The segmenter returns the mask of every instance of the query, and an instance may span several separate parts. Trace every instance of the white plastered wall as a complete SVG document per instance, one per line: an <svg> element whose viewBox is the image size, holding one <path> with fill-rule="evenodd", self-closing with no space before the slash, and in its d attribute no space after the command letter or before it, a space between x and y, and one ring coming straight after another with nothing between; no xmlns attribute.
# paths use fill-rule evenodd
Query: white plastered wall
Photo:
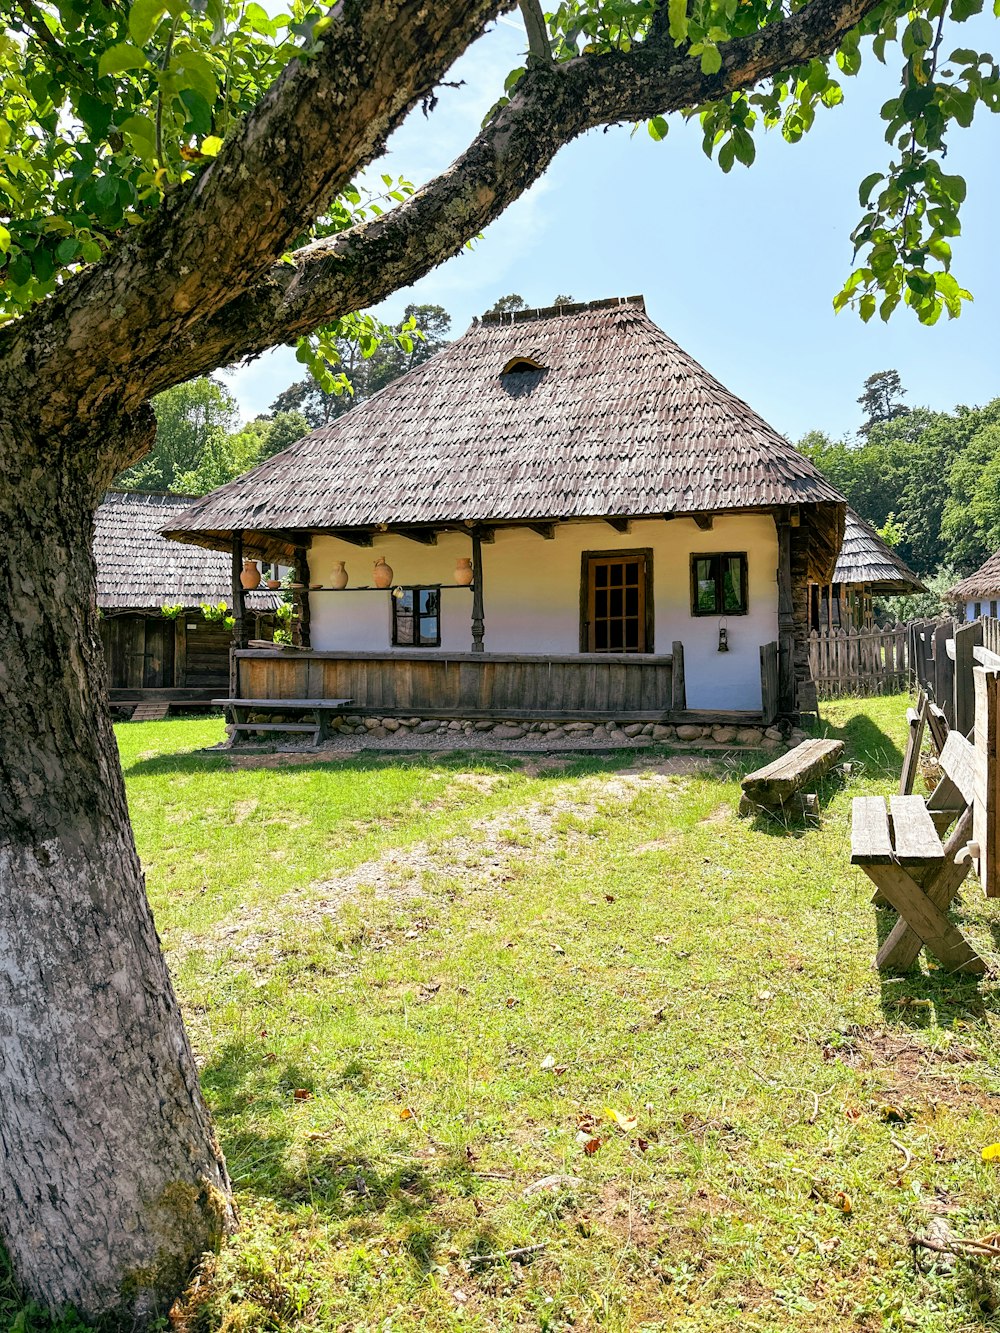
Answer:
<svg viewBox="0 0 1000 1333"><path fill-rule="evenodd" d="M483 545L483 586L486 651L570 655L579 652L581 556L584 551L653 550L654 652L668 654L675 639L684 643L687 707L708 710L755 710L761 707L759 647L777 638L777 539L773 519L767 514L716 516L712 529L703 531L690 519L636 521L625 535L600 520L557 524L551 541L526 528L499 528L494 543ZM381 556L392 568L395 585L453 584L457 557L471 555L471 540L460 533L442 532L436 546L426 546L395 535L376 536L374 547L362 548L327 536L315 536L309 557L311 581L327 584L335 561L344 561L353 587L372 583L372 564ZM314 592L311 597L311 644L317 650L380 651L391 649L391 602L386 591ZM719 618L690 615L690 555L718 551L747 552L749 614L727 617L730 652L718 653ZM471 647L471 591L447 587L442 590L441 651L468 652Z"/></svg>

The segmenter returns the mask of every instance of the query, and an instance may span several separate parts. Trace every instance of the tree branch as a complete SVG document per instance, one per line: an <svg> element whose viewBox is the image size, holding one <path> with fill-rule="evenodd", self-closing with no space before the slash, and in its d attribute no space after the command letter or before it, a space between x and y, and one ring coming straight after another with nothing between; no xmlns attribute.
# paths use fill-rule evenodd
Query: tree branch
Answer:
<svg viewBox="0 0 1000 1333"><path fill-rule="evenodd" d="M517 0L528 38L529 56L548 64L552 63L552 56L548 33L543 13L537 0Z"/></svg>
<svg viewBox="0 0 1000 1333"><path fill-rule="evenodd" d="M61 422L87 416L124 394L126 410L145 399L157 363L166 360L174 377L178 368L168 353L246 287L260 280L383 146L388 135L506 3L498 0L341 0L330 13L331 23L316 54L290 63L243 126L190 186L165 202L157 216L97 265L82 271L27 317L0 332L0 359L21 358L52 386L50 399L36 405L42 425L57 431Z"/></svg>
<svg viewBox="0 0 1000 1333"><path fill-rule="evenodd" d="M721 44L722 68L716 75L703 75L698 62L677 51L670 38L649 40L628 53L611 52L528 69L510 103L494 117L453 165L388 214L297 251L291 265L280 266L197 331L184 355L197 374L306 334L327 320L374 303L414 281L457 252L542 175L560 147L591 127L686 109L730 95L835 50L842 37L882 0L814 0L802 9L752 35ZM168 380L157 380L150 391L166 387Z"/></svg>

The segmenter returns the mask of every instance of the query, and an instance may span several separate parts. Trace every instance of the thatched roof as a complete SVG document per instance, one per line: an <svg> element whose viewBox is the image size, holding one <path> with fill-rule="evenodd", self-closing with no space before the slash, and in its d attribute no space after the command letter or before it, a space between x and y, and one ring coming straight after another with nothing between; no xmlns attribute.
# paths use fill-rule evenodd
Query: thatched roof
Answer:
<svg viewBox="0 0 1000 1333"><path fill-rule="evenodd" d="M231 604L231 560L226 554L168 540L161 531L192 503L192 497L161 493L109 492L96 512L94 546L97 575L98 606L103 610L158 610L164 605L180 605L192 610L203 602ZM247 604L256 611L274 610L281 594L265 591L248 594Z"/></svg>
<svg viewBox="0 0 1000 1333"><path fill-rule="evenodd" d="M841 584L867 584L874 593L885 595L926 592L926 588L919 578L867 523L849 507L846 515L844 539L831 582Z"/></svg>
<svg viewBox="0 0 1000 1333"><path fill-rule="evenodd" d="M1000 550L987 559L979 569L950 589L947 595L950 600L962 602L980 600L990 600L1000 598Z"/></svg>
<svg viewBox="0 0 1000 1333"><path fill-rule="evenodd" d="M250 543L287 555L290 534L318 531L538 521L609 516L644 517L799 506L802 525L812 526L813 563L831 570L841 539L844 499L808 459L673 342L648 317L641 297L486 317L428 361L326 427L319 429L251 472L194 503L169 531L182 540L224 547L234 531L244 530Z"/></svg>

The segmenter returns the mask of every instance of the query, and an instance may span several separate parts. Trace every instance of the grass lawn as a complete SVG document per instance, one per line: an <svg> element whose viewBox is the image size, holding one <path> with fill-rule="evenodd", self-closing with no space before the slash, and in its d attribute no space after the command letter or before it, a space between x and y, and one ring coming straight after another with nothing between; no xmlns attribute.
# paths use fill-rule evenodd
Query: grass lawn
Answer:
<svg viewBox="0 0 1000 1333"><path fill-rule="evenodd" d="M191 753L223 736L217 719L122 725L118 729L133 818L157 918L236 1188L244 1228L202 1274L175 1326L193 1333L269 1330L872 1329L962 1330L1000 1327L1000 1268L996 1260L916 1261L908 1239L940 1216L955 1235L981 1237L1000 1231L1000 1173L980 1153L1000 1138L999 987L925 970L881 979L870 965L889 916L870 907L871 884L848 864L850 796L894 789L900 765L906 700L900 697L824 705L825 730L846 736L856 765L847 786L826 791L823 827L806 831L736 819L739 775L755 763L701 768L664 750L540 769L531 759L373 755L333 764ZM973 881L964 895L963 922L990 961L1000 961L1000 912ZM528 1247L519 1261L489 1257ZM22 1315L24 1330L49 1326Z"/></svg>

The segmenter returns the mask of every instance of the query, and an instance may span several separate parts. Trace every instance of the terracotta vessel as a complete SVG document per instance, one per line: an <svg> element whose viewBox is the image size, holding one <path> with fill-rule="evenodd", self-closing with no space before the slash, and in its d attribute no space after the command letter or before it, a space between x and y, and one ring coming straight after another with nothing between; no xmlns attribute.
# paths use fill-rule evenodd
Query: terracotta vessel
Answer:
<svg viewBox="0 0 1000 1333"><path fill-rule="evenodd" d="M244 590L252 590L257 588L261 582L261 572L256 561L245 559L243 563L243 568L240 577L241 584Z"/></svg>
<svg viewBox="0 0 1000 1333"><path fill-rule="evenodd" d="M463 586L469 586L472 584L474 575L470 557L460 557L457 561L454 576L456 584Z"/></svg>
<svg viewBox="0 0 1000 1333"><path fill-rule="evenodd" d="M374 564L373 582L376 588L384 589L388 588L392 585L393 577L393 571L391 567L386 564L384 558L380 557Z"/></svg>
<svg viewBox="0 0 1000 1333"><path fill-rule="evenodd" d="M334 563L327 587L328 586L334 589L341 590L347 586L349 575L343 563L339 561Z"/></svg>
<svg viewBox="0 0 1000 1333"><path fill-rule="evenodd" d="M272 590L278 590L281 586L280 580L274 579L267 579L267 587Z"/></svg>

